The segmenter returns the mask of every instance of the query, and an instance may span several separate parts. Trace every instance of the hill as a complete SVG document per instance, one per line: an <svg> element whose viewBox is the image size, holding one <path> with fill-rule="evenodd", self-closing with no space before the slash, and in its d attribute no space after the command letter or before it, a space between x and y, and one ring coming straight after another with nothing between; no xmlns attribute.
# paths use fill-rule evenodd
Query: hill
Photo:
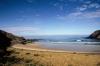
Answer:
<svg viewBox="0 0 100 66"><path fill-rule="evenodd" d="M1 37L3 35L10 39L11 40L11 44L25 44L26 39L23 37L21 37L14 35L11 33L5 32L7 31L0 30L0 34L3 34L1 35L0 35L0 39L4 40L3 39L3 37Z"/></svg>
<svg viewBox="0 0 100 66"><path fill-rule="evenodd" d="M88 38L95 39L100 39L100 30L97 30L93 32Z"/></svg>

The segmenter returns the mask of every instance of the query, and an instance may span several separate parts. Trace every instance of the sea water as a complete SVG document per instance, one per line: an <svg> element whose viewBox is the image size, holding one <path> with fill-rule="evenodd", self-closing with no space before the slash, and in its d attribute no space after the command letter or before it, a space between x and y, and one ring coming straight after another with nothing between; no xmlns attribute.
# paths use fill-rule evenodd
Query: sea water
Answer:
<svg viewBox="0 0 100 66"><path fill-rule="evenodd" d="M42 47L50 49L63 50L70 51L85 52L100 52L100 40L94 39L89 39L85 38L89 36L87 35L48 35L50 36L44 35L46 36L28 36L25 38L32 39L36 39L40 40L36 43L39 43Z"/></svg>

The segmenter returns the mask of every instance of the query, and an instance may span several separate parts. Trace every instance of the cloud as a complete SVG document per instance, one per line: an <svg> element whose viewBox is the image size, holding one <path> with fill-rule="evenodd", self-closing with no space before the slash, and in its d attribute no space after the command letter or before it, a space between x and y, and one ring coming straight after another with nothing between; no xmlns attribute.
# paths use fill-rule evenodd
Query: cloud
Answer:
<svg viewBox="0 0 100 66"><path fill-rule="evenodd" d="M72 13L66 14L65 16L57 16L58 19L66 20L66 19L95 19L95 18L100 18L100 9L99 8L100 8L100 4L98 2L93 2L93 1L82 1L82 0L79 1L82 1L83 4L75 8L74 12L71 12ZM70 0L71 1L71 0ZM74 1L75 1L75 0ZM76 0L77 1L77 0ZM95 11L94 11L95 10Z"/></svg>
<svg viewBox="0 0 100 66"><path fill-rule="evenodd" d="M68 16L72 16L85 18L93 18L91 19L96 18L100 18L100 11L95 11L97 12L75 12L68 15Z"/></svg>
<svg viewBox="0 0 100 66"><path fill-rule="evenodd" d="M64 16L58 16L58 19L66 20L67 19L91 19L100 18L100 10L98 10L94 12L82 12L80 11L74 12Z"/></svg>
<svg viewBox="0 0 100 66"><path fill-rule="evenodd" d="M97 2L87 1L85 2L81 5L76 8L77 11L83 11L93 8L97 9L100 8L100 4Z"/></svg>
<svg viewBox="0 0 100 66"><path fill-rule="evenodd" d="M1 29L14 34L19 35L33 35L39 33L40 28L39 30L39 28L31 27L23 27L20 26L16 27L2 27Z"/></svg>
<svg viewBox="0 0 100 66"><path fill-rule="evenodd" d="M100 11L96 11L98 12L90 12L89 14L89 12L85 14L83 14L84 17L91 18L100 18Z"/></svg>
<svg viewBox="0 0 100 66"><path fill-rule="evenodd" d="M89 8L88 7L86 4L85 4L81 6L76 8L77 11L84 11Z"/></svg>
<svg viewBox="0 0 100 66"><path fill-rule="evenodd" d="M82 11L86 10L88 8L86 7L80 7L79 10Z"/></svg>
<svg viewBox="0 0 100 66"><path fill-rule="evenodd" d="M100 8L100 4L96 3L93 3L91 4L87 7L92 8L94 7L95 8Z"/></svg>

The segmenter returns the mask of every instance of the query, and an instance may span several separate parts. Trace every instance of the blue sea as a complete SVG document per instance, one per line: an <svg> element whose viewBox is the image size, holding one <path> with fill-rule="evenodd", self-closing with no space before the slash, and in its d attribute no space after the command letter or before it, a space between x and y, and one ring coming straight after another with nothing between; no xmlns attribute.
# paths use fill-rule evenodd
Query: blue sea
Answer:
<svg viewBox="0 0 100 66"><path fill-rule="evenodd" d="M85 52L100 52L100 40L94 39L87 39L86 37L90 36L88 35L47 35L43 36L26 36L27 39L38 39L40 40L36 42L39 44L44 48L52 49L61 50L70 51Z"/></svg>

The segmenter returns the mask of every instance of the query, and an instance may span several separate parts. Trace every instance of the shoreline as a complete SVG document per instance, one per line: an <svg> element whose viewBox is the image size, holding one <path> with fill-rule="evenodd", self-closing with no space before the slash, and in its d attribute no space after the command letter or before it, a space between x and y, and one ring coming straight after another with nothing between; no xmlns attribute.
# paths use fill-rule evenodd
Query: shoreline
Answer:
<svg viewBox="0 0 100 66"><path fill-rule="evenodd" d="M31 50L36 51L49 52L57 52L66 53L70 53L77 54L75 53L84 54L100 54L100 52L85 52L73 51L60 50L56 49L51 49L43 48L38 44L33 43L35 44L30 43L32 44L21 45L23 44L18 44L11 46L14 48L18 49Z"/></svg>

